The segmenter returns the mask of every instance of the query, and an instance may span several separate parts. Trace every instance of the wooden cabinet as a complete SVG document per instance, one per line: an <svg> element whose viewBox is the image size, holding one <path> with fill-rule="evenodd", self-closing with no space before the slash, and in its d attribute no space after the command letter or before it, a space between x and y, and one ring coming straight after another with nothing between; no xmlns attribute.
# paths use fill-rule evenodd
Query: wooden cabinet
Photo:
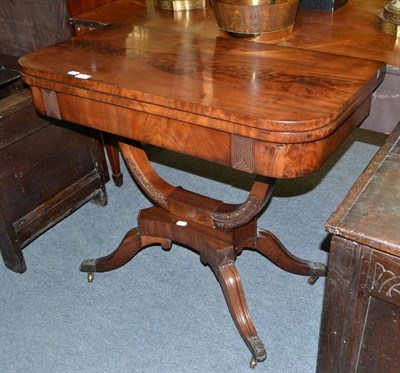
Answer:
<svg viewBox="0 0 400 373"><path fill-rule="evenodd" d="M39 117L33 108L31 94L27 88L0 100L0 251L6 266L14 271L22 273L27 269L22 254L22 248L47 229L92 198L101 205L106 204L103 169L102 164L104 156L95 135L90 138L88 130L77 128L62 122L55 124Z"/></svg>
<svg viewBox="0 0 400 373"><path fill-rule="evenodd" d="M328 275L324 303L317 373L354 373L396 373L400 371L400 357L398 353L400 346L400 160L400 123L387 142L375 157L327 223L327 228L333 235L330 254Z"/></svg>
<svg viewBox="0 0 400 373"><path fill-rule="evenodd" d="M12 270L21 273L27 270L21 249L47 229L75 210L91 198L102 205L106 203L104 165L104 154L99 142L99 133L90 132L60 121L49 121L37 115L32 104L32 99L28 89L23 89L21 81L5 82L0 86L0 252L6 266ZM18 70L17 57L34 50L70 38L71 32L65 0L54 0L22 1L2 0L0 7L0 22L2 29L0 35L0 66L11 67Z"/></svg>

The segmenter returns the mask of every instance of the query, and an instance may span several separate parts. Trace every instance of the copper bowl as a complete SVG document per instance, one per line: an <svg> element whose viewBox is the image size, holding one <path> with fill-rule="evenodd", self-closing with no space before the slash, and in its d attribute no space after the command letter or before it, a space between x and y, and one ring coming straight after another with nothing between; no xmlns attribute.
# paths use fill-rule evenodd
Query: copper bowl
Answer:
<svg viewBox="0 0 400 373"><path fill-rule="evenodd" d="M300 0L211 0L212 5L218 26L223 30L235 36L253 36L261 34L267 34L266 39L271 39L283 37L291 33L295 22L295 18L298 10Z"/></svg>

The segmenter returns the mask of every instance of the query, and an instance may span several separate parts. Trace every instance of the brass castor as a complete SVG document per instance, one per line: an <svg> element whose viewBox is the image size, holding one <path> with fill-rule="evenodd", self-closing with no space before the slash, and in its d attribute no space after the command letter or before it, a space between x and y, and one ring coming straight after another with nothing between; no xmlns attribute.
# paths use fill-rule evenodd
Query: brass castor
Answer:
<svg viewBox="0 0 400 373"><path fill-rule="evenodd" d="M325 277L327 276L327 267L325 264L318 262L310 262L310 276L307 281L309 285L314 285L318 279L318 278L322 276Z"/></svg>
<svg viewBox="0 0 400 373"><path fill-rule="evenodd" d="M88 272L87 275L87 279L89 283L92 283L94 279L94 273L92 272Z"/></svg>
<svg viewBox="0 0 400 373"><path fill-rule="evenodd" d="M320 276L310 276L307 281L308 284L312 286L313 285L314 285Z"/></svg>
<svg viewBox="0 0 400 373"><path fill-rule="evenodd" d="M250 362L250 368L253 369L256 367L257 363L257 359L253 356Z"/></svg>

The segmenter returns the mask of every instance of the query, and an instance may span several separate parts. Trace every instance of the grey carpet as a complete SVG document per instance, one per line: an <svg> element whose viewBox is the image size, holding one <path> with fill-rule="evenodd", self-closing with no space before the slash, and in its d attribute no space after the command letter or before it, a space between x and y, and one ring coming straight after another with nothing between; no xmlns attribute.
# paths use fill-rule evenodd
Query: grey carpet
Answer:
<svg viewBox="0 0 400 373"><path fill-rule="evenodd" d="M109 205L103 208L88 203L41 236L23 250L28 269L24 275L15 274L0 264L0 372L56 373L61 372L174 372L249 372L250 354L235 328L219 286L211 270L201 264L197 255L174 244L168 253L157 247L148 248L119 270L95 275L94 283L88 285L85 274L78 271L80 260L108 255L117 245L127 230L136 225L136 212L150 205L125 172L124 186L116 189L110 182L107 186ZM325 281L321 278L314 287L308 285L305 277L288 274L277 268L257 253L245 250L237 260L249 307L259 334L267 349L268 359L256 367L256 371L274 373L306 373L315 371L322 304ZM384 137L380 135L358 129L320 171L306 178L278 181L271 204L260 218L259 225L273 231L294 254L306 259L327 262L327 235L323 229L323 224L376 152ZM152 150L156 168L171 182L233 203L243 199L252 177L200 161L177 156L166 151Z"/></svg>

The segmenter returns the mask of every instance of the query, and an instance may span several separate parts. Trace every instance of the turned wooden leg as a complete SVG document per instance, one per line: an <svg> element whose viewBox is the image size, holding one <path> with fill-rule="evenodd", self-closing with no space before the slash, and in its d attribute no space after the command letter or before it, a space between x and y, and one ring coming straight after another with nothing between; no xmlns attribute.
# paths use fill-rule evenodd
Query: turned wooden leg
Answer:
<svg viewBox="0 0 400 373"><path fill-rule="evenodd" d="M249 349L253 357L250 364L253 369L257 362L261 362L265 360L267 355L263 344L261 340L258 336L248 308L241 280L237 269L234 262L218 267L216 274L218 279L231 314L237 328L242 338Z"/></svg>
<svg viewBox="0 0 400 373"><path fill-rule="evenodd" d="M114 136L103 132L103 139L105 147L110 164L112 172L112 177L115 185L118 187L122 186L123 182L123 175L121 171L120 164L118 145L117 141Z"/></svg>
<svg viewBox="0 0 400 373"><path fill-rule="evenodd" d="M124 265L130 260L144 247L152 244L161 243L163 248L167 248L171 246L171 241L164 239L159 239L155 238L151 240L146 237L142 237L140 236L137 228L132 229L126 234L116 250L107 256L96 259L92 259L84 260L79 267L82 272L88 272L88 278L89 282L92 282L94 272L104 272L116 269Z"/></svg>
<svg viewBox="0 0 400 373"><path fill-rule="evenodd" d="M286 271L296 274L310 276L308 283L313 285L319 276L326 276L327 268L323 263L313 262L303 260L290 253L278 239L278 238L268 231L264 230L259 230L256 242L253 248L254 249L259 252L275 264Z"/></svg>

